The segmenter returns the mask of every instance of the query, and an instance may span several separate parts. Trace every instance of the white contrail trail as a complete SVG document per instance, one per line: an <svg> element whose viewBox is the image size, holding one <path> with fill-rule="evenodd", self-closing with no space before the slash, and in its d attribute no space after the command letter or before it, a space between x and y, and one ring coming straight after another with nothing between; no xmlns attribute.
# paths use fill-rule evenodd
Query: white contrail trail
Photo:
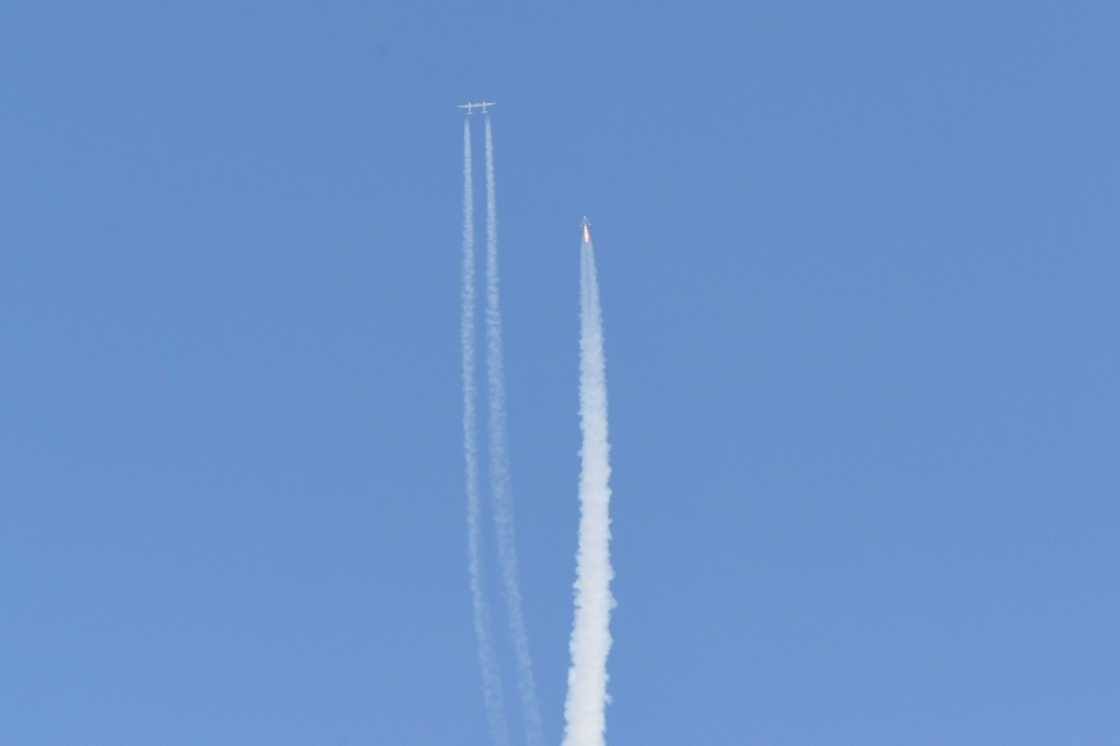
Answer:
<svg viewBox="0 0 1120 746"><path fill-rule="evenodd" d="M575 617L570 646L571 659L565 715L566 722L563 746L602 746L605 742L605 707L608 702L606 661L612 643L609 627L610 612L615 604L609 589L613 574L609 553L610 530L609 526L610 476L605 366L599 293L593 246L585 227L581 251L580 410L582 437L580 495L581 514L578 543Z"/></svg>
<svg viewBox="0 0 1120 746"><path fill-rule="evenodd" d="M499 561L517 667L518 679L528 746L543 746L544 738L521 595L514 527L510 469L506 443L505 392L499 281L493 140L490 119L487 115L485 125L487 262L486 267L487 304L486 309L486 330L488 349L489 428L490 468Z"/></svg>
<svg viewBox="0 0 1120 746"><path fill-rule="evenodd" d="M478 646L483 688L483 694L490 730L495 746L508 746L509 739L498 664L490 632L489 610L484 593L480 558L479 485L476 433L477 428L474 342L476 332L474 208L470 120L464 119L464 182L462 246L461 331L463 401L463 435L467 505L469 582L472 599L474 629Z"/></svg>

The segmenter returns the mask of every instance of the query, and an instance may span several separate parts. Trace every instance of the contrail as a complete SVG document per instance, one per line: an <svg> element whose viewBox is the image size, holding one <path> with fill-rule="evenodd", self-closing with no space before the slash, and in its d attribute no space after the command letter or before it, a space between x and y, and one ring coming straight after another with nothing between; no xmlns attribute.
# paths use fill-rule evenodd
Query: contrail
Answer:
<svg viewBox="0 0 1120 746"><path fill-rule="evenodd" d="M543 746L544 738L521 595L514 527L510 469L506 443L505 391L499 278L493 141L490 117L486 116L485 139L487 259L486 264L487 303L486 308L486 332L488 348L489 430L490 466L499 561L517 667L518 680L528 746Z"/></svg>
<svg viewBox="0 0 1120 746"><path fill-rule="evenodd" d="M467 505L469 585L472 598L474 630L478 644L484 699L491 735L496 746L508 746L509 740L498 663L490 633L489 610L484 593L480 559L479 490L477 447L475 437L477 428L474 342L476 317L475 284L475 252L471 138L469 118L464 120L464 186L462 250L461 329L463 402L463 435Z"/></svg>
<svg viewBox="0 0 1120 746"><path fill-rule="evenodd" d="M580 495L581 514L579 535L574 625L570 644L571 664L565 713L566 722L563 746L603 746L605 742L605 707L608 701L606 661L612 643L609 627L610 612L615 604L609 589L613 574L609 553L610 530L609 525L610 476L606 384L600 301L593 245L585 221L581 255L580 410L582 437Z"/></svg>

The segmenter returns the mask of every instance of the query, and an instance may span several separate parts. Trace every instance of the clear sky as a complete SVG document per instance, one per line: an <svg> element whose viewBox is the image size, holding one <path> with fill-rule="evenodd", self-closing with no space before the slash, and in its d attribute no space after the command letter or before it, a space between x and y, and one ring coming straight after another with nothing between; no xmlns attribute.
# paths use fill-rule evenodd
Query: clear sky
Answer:
<svg viewBox="0 0 1120 746"><path fill-rule="evenodd" d="M561 738L577 519L577 279L580 216L592 218L603 294L613 450L615 596L608 733L611 744L775 745L1115 744L1120 662L1117 290L1120 208L1119 6L1113 2L446 2L7 2L0 16L0 742L32 746L386 744L480 746L488 741L467 589L458 338L462 100L493 99L503 271L510 441L526 610L548 739ZM500 638L508 702L515 702L509 641Z"/></svg>

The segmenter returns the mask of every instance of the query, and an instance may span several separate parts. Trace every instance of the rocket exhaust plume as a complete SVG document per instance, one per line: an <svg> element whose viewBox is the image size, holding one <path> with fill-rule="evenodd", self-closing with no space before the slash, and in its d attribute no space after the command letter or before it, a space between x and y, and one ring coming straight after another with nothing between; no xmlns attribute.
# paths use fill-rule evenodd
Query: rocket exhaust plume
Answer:
<svg viewBox="0 0 1120 746"><path fill-rule="evenodd" d="M565 712L566 725L563 746L603 746L605 742L605 707L608 701L606 661L612 642L609 627L610 612L615 604L609 589L613 574L609 553L610 530L609 525L610 476L606 384L600 300L593 245L585 220L581 248L580 418L582 435L581 472L579 491L581 512L575 588L575 617L570 645L571 663Z"/></svg>
<svg viewBox="0 0 1120 746"><path fill-rule="evenodd" d="M484 592L480 557L479 482L476 436L477 427L475 374L476 370L474 345L476 332L474 209L470 120L464 119L464 185L462 251L461 331L463 404L463 440L467 505L469 583L472 601L474 630L478 646L484 701L492 739L496 746L508 746L509 739L498 664L490 630L489 609Z"/></svg>
<svg viewBox="0 0 1120 746"><path fill-rule="evenodd" d="M486 270L487 301L486 306L487 366L488 370L490 471L500 570L516 661L518 682L528 746L544 746L543 731L520 589L518 564L515 539L510 468L506 440L505 392L498 256L493 139L490 118L485 117L486 222L487 243Z"/></svg>

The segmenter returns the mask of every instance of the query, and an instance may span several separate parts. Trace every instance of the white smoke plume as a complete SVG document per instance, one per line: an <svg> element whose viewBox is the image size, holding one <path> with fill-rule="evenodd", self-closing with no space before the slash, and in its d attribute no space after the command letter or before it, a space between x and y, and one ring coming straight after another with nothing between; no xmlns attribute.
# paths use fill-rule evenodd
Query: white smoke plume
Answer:
<svg viewBox="0 0 1120 746"><path fill-rule="evenodd" d="M488 114L485 123L486 219L487 243L486 268L487 303L486 308L486 331L488 351L489 427L490 469L500 571L509 619L528 746L544 746L544 737L521 595L515 537L510 469L506 439L505 391L498 258L496 196L492 128Z"/></svg>
<svg viewBox="0 0 1120 746"><path fill-rule="evenodd" d="M570 645L571 663L565 712L566 725L563 746L603 746L605 742L605 708L608 701L606 664L612 641L609 628L610 613L615 603L609 590L613 574L609 552L610 529L609 506L611 492L608 435L607 394L600 301L593 245L585 229L581 252L580 412L582 436L581 469L579 492L581 511L575 589L575 617Z"/></svg>
<svg viewBox="0 0 1120 746"><path fill-rule="evenodd" d="M468 117L464 121L464 185L462 251L461 327L463 408L463 441L467 506L469 583L473 609L473 621L481 668L483 695L490 730L495 746L508 746L509 738L498 664L490 630L489 609L484 590L480 554L481 539L479 517L480 508L477 445L475 335L476 316L475 241L471 135L470 121Z"/></svg>

